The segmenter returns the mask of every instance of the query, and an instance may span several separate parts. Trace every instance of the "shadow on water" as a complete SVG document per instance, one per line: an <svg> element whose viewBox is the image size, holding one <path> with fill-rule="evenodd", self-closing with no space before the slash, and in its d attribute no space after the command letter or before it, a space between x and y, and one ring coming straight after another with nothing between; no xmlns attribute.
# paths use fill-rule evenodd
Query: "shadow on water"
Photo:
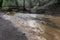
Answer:
<svg viewBox="0 0 60 40"><path fill-rule="evenodd" d="M17 30L18 29L14 27L11 22L5 20L1 18L0 19L0 40L28 40L28 39L25 34L25 33L22 32Z"/></svg>

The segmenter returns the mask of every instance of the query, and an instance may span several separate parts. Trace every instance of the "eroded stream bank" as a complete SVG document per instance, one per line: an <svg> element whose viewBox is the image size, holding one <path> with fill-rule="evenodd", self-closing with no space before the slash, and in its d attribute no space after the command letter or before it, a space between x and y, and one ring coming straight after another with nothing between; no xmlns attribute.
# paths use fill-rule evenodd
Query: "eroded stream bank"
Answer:
<svg viewBox="0 0 60 40"><path fill-rule="evenodd" d="M15 13L17 14L14 14L10 15L12 14L6 15L6 14L2 16L3 19L11 21L15 26L17 28L19 29L17 30L20 30L24 32L28 38L30 40L60 40L60 23L59 19L60 21L60 16L52 16L48 15L34 14L29 14L19 13Z"/></svg>

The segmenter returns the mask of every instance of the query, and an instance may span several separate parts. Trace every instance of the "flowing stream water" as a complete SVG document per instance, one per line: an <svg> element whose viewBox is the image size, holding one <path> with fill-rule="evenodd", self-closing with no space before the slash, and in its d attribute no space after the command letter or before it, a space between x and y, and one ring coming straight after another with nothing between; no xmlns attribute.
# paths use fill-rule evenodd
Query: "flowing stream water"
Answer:
<svg viewBox="0 0 60 40"><path fill-rule="evenodd" d="M43 15L43 14L29 14L29 13L25 14L24 13L15 13L15 14L9 14L9 15L5 14L2 16L3 19L11 21L15 25L16 28L18 28L18 30L20 30L23 31L25 33L29 40L60 40L60 29L59 28L60 28L60 21L59 21L60 20L60 16ZM49 19L46 22L45 19ZM51 23L49 21L51 21L52 22L52 26ZM55 26L53 26L53 22ZM56 26L56 28L54 28ZM49 21L48 21L49 20ZM57 26L56 25L57 25ZM58 28L57 28L58 27Z"/></svg>

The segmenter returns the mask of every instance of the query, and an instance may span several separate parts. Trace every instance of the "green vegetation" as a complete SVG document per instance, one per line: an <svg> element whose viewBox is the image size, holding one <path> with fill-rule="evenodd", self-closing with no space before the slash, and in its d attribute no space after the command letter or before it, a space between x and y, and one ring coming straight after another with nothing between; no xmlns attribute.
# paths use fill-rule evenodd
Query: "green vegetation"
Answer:
<svg viewBox="0 0 60 40"><path fill-rule="evenodd" d="M18 6L16 7L20 6L18 7L23 6L24 6L23 2L24 4L24 0L3 0L2 7L2 9L6 10L12 5L16 5L14 7ZM31 7L34 8L32 7L38 6L42 6L50 1L51 0L25 0L25 6L29 7L27 8Z"/></svg>
<svg viewBox="0 0 60 40"><path fill-rule="evenodd" d="M7 9L9 4L8 0L3 0L2 9Z"/></svg>

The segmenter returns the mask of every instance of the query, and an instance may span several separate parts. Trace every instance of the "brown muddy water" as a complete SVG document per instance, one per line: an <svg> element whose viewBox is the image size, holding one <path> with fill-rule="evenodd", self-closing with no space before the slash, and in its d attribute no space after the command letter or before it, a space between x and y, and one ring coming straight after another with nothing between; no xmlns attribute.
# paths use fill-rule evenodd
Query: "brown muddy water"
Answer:
<svg viewBox="0 0 60 40"><path fill-rule="evenodd" d="M28 39L28 40L60 40L60 29L59 28L60 28L60 16L42 15L42 14L24 14L24 13L15 13L15 14L8 14L8 15L6 14L2 16L3 19L11 21L17 29L18 28L18 30L20 30L25 33ZM53 23L52 25L51 23ZM45 21L46 18L46 21ZM49 22L49 21L51 21ZM48 19L48 20L47 19ZM48 20L49 20L49 21ZM50 23L51 22L51 23ZM50 24L49 23L50 23ZM50 24L51 24L51 25ZM54 26L55 25L55 26ZM55 27L55 28L54 28ZM58 28L57 28L58 27Z"/></svg>

